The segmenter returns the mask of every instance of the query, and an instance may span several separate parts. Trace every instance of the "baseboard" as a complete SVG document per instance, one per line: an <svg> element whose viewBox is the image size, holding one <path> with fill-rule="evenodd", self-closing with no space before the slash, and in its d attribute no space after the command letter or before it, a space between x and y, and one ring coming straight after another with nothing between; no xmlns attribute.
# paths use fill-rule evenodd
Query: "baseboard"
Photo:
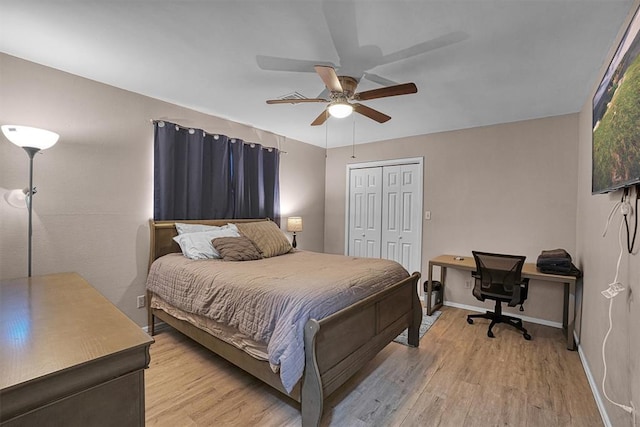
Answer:
<svg viewBox="0 0 640 427"><path fill-rule="evenodd" d="M155 327L155 332L157 332L169 327L169 325L164 322L156 320L154 327ZM148 326L145 326L141 328L145 333L149 333L148 328Z"/></svg>
<svg viewBox="0 0 640 427"><path fill-rule="evenodd" d="M605 405L596 382L590 370L589 365L587 361L581 346L580 347L579 342L577 346L579 356L589 384L605 427L613 427L607 413Z"/></svg>
<svg viewBox="0 0 640 427"><path fill-rule="evenodd" d="M552 327L562 329L562 323L558 322L549 321L544 319L540 319L516 314L516 316L526 322L532 323L539 324ZM472 311L479 312L483 313L487 311L487 308L474 306L452 302L446 301L445 300L444 305L467 310ZM509 314L508 312L503 314Z"/></svg>

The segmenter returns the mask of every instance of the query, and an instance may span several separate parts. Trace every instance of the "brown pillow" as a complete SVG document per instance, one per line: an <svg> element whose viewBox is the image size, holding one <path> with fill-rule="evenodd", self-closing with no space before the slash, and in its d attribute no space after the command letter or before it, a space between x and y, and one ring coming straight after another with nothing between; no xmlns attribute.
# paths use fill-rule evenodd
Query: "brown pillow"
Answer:
<svg viewBox="0 0 640 427"><path fill-rule="evenodd" d="M221 237L212 239L211 243L224 261L240 261L257 260L262 258L262 256L251 240L243 236L238 237Z"/></svg>
<svg viewBox="0 0 640 427"><path fill-rule="evenodd" d="M292 248L291 244L280 228L273 221L259 221L261 222L236 223L238 230L252 241L265 258L277 256L290 252Z"/></svg>

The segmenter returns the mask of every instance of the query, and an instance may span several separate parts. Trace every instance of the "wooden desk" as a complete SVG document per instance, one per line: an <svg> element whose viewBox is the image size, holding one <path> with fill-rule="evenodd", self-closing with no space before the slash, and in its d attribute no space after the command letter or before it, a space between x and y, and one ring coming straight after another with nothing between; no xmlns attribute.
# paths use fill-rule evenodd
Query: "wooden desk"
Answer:
<svg viewBox="0 0 640 427"><path fill-rule="evenodd" d="M141 328L128 318L75 272L0 281L0 426L60 425L69 426L144 426L144 370L149 364L149 347L153 340Z"/></svg>
<svg viewBox="0 0 640 427"><path fill-rule="evenodd" d="M531 279L564 284L563 325L563 330L565 331L567 343L567 349L572 350L576 349L574 337L575 313L575 298L577 278L573 276L568 276L540 273L534 263L525 263L522 272L522 277ZM430 260L428 270L428 282L426 299L428 316L443 305L441 303L432 308L431 303L431 296L433 284L433 267L437 266L441 267L441 277L443 301L444 301L444 291L447 268L451 268L466 271L476 271L476 265L473 256L459 256L459 260L457 255L441 255Z"/></svg>

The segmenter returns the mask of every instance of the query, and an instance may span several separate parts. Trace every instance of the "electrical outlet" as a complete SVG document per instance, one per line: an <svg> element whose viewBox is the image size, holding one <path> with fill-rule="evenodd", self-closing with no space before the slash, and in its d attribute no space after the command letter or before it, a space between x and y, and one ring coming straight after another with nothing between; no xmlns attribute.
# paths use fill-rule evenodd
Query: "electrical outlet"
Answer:
<svg viewBox="0 0 640 427"><path fill-rule="evenodd" d="M137 308L144 308L146 304L146 299L145 295L141 295L137 297Z"/></svg>
<svg viewBox="0 0 640 427"><path fill-rule="evenodd" d="M469 279L465 281L465 288L470 289L472 286L472 280Z"/></svg>

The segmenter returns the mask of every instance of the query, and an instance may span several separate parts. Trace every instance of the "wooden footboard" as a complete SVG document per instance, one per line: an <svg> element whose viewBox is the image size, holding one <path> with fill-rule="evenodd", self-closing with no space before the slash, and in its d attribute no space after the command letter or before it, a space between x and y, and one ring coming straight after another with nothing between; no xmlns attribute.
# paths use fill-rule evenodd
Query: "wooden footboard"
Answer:
<svg viewBox="0 0 640 427"><path fill-rule="evenodd" d="M422 318L422 308L416 291L421 274L417 273L385 289L335 313L321 320L311 319L305 324L305 370L301 380L289 394L285 391L278 374L273 373L268 362L258 360L239 349L182 320L178 319L159 309L151 308L152 293L148 292L148 331L152 336L155 332L155 317L163 321L212 351L301 404L302 426L317 426L322 416L324 400L342 385L407 327L408 341L411 346L419 346L419 329ZM176 235L174 221L155 222L151 220L151 250L150 263L161 255L180 250L171 239ZM216 220L212 221L196 221L201 224L220 225L239 220Z"/></svg>
<svg viewBox="0 0 640 427"><path fill-rule="evenodd" d="M302 426L318 426L322 415L324 399L343 384L405 329L409 327L408 336L408 343L416 348L419 344L419 329L422 318L422 309L417 293L417 285L421 274L417 273L382 292L375 294L320 321L310 318L305 327L305 370L302 382Z"/></svg>

